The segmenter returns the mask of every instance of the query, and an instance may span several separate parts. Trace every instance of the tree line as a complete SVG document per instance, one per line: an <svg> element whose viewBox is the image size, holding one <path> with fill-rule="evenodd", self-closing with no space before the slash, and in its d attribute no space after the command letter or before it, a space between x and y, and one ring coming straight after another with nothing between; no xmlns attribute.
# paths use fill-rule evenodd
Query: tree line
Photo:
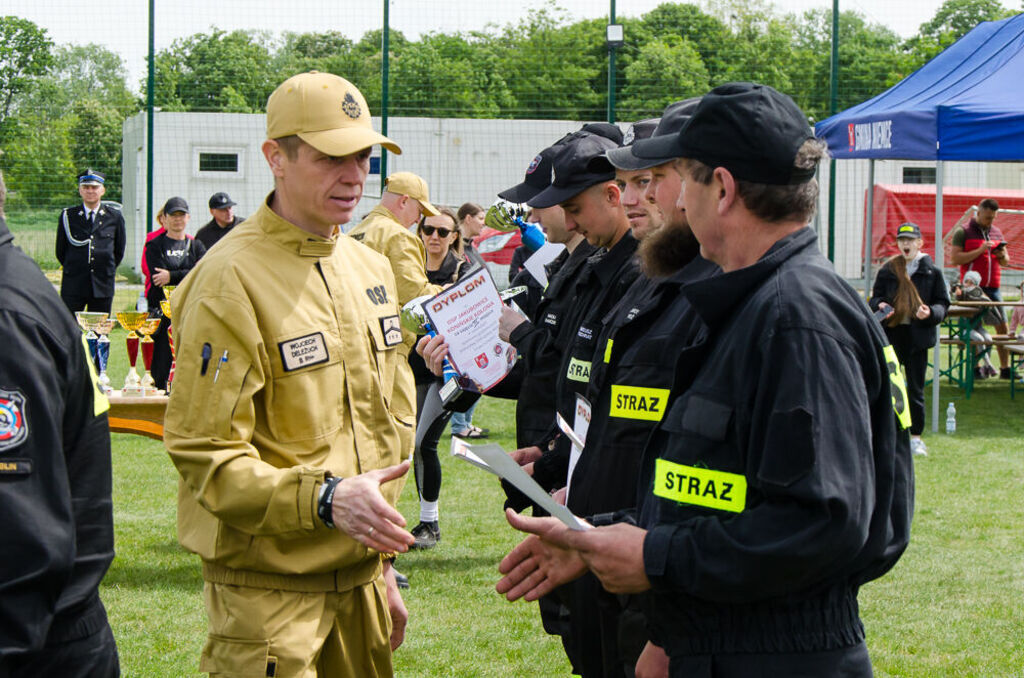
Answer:
<svg viewBox="0 0 1024 678"><path fill-rule="evenodd" d="M389 115L397 116L600 120L606 117L608 52L605 43L606 19L571 20L563 10L551 5L532 11L516 23L468 32L423 34L415 41L392 29L389 34ZM124 119L145 107L145 82L130 85L122 58L102 46L55 45L42 28L23 18L0 16L0 161L12 192L8 207L49 207L74 198L74 174L87 165L108 174L108 198L120 197L121 126ZM627 121L657 116L668 102L701 94L729 80L755 80L789 93L814 121L828 116L832 11L820 8L799 14L781 13L764 0L713 0L704 8L688 3L666 3L637 18L622 18L626 43L616 51L616 119ZM210 31L177 39L155 57L154 105L165 111L262 113L269 94L284 78L307 69L336 73L358 84L375 114L381 110L382 30L369 31L356 41L337 31L272 34L266 31ZM981 22L1013 15L996 0L947 0L910 40L852 10L839 16L839 111L863 101L901 80Z"/></svg>

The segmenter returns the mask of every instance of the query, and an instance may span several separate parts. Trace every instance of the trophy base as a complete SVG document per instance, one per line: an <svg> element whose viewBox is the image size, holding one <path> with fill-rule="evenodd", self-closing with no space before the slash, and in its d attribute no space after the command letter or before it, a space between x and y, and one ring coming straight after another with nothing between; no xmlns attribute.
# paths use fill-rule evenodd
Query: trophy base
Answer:
<svg viewBox="0 0 1024 678"><path fill-rule="evenodd" d="M121 395L124 397L142 397L146 395L145 390L141 385L132 385L130 386L126 385L121 391Z"/></svg>
<svg viewBox="0 0 1024 678"><path fill-rule="evenodd" d="M464 413L482 396L480 392L474 388L471 381L464 377L454 377L445 382L439 393L445 411Z"/></svg>
<svg viewBox="0 0 1024 678"><path fill-rule="evenodd" d="M159 389L154 386L147 386L143 388L142 396L154 396L163 395L166 393L161 389Z"/></svg>

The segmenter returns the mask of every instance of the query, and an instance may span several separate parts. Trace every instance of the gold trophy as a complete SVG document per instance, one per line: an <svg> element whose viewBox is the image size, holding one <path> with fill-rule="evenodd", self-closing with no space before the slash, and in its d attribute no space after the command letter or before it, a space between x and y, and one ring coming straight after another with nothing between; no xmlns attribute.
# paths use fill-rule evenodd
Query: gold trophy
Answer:
<svg viewBox="0 0 1024 678"><path fill-rule="evenodd" d="M117 319L121 326L128 331L126 343L130 367L122 391L122 396L141 396L145 394L141 379L135 370L139 351L140 338L136 331L142 328L148 319L148 313L131 311L132 312L117 312Z"/></svg>
<svg viewBox="0 0 1024 678"><path fill-rule="evenodd" d="M163 291L165 299L160 301L160 308L162 313L168 320L168 342L172 357L172 360L167 380L167 391L170 392L175 372L176 362L176 354L174 344L172 328L172 311L170 302L171 294L176 286L164 286Z"/></svg>
<svg viewBox="0 0 1024 678"><path fill-rule="evenodd" d="M144 373L141 379L141 385L143 389L143 395L147 396L159 394L163 392L156 388L154 380L150 372L152 365L155 343L151 336L158 330L161 323L161 318L157 317L148 317L138 330L142 337L140 345L144 366Z"/></svg>

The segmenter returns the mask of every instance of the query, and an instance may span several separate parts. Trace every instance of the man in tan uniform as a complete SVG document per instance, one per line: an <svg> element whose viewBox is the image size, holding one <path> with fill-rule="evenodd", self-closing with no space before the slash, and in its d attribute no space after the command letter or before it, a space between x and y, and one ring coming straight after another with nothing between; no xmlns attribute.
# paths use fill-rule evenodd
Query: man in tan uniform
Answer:
<svg viewBox="0 0 1024 678"><path fill-rule="evenodd" d="M173 299L178 363L175 386L165 420L165 444L181 476L178 511L178 540L202 559L209 633L199 668L213 675L294 676L392 676L392 651L401 643L407 615L385 554L405 551L412 540L394 506L411 453L414 414L397 378L408 368L402 347L397 290L388 260L340 233L360 200L373 143L401 152L393 142L373 131L365 99L352 84L337 76L313 72L292 77L275 90L267 104L267 139L261 147L275 179L275 188L255 214L228 234L178 288Z"/></svg>

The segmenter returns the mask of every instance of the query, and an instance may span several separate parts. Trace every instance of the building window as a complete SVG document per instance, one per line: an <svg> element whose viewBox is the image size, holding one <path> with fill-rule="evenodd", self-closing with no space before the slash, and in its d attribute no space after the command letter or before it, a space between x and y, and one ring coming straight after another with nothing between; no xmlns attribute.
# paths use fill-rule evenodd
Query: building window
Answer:
<svg viewBox="0 0 1024 678"><path fill-rule="evenodd" d="M903 184L936 184L936 170L932 167L903 167Z"/></svg>
<svg viewBox="0 0 1024 678"><path fill-rule="evenodd" d="M201 153L199 155L199 172L237 172L239 164L237 153Z"/></svg>
<svg viewBox="0 0 1024 678"><path fill-rule="evenodd" d="M196 147L193 151L193 176L197 178L244 179L245 150L240 148Z"/></svg>

